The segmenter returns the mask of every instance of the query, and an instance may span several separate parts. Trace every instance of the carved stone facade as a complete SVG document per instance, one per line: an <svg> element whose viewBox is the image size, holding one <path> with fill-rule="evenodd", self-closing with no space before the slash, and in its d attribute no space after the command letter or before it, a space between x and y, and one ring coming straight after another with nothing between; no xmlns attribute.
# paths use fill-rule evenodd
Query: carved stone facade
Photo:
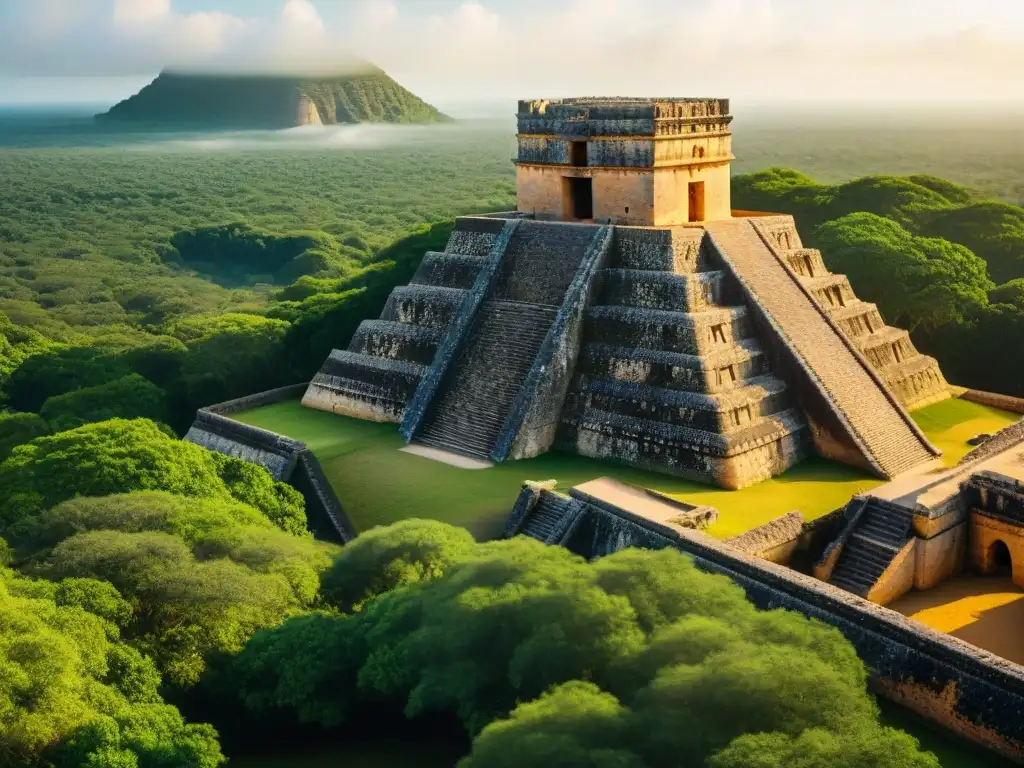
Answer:
<svg viewBox="0 0 1024 768"><path fill-rule="evenodd" d="M644 226L670 226L726 218L731 215L729 164L732 160L729 100L715 99L617 99L522 100L518 113L519 147L517 166L518 209L541 219L588 221Z"/></svg>

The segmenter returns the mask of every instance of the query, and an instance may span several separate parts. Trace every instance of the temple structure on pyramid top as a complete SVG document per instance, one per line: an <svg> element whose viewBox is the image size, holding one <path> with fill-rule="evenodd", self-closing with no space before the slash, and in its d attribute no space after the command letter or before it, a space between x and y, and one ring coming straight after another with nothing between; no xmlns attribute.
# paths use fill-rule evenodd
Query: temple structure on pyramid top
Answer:
<svg viewBox="0 0 1024 768"><path fill-rule="evenodd" d="M304 406L397 425L406 440L465 456L497 462L527 458L553 449L602 458L735 489L765 480L816 454L863 468L881 477L894 477L939 455L907 413L951 394L935 360L917 353L906 332L886 325L875 305L858 300L845 276L829 273L818 250L804 248L792 216L732 210L730 197L731 123L728 100L699 98L641 99L582 99L521 101L518 106L517 211L459 218L444 252L427 252L411 284L394 289L380 318L363 322L346 349L333 351L305 393Z"/></svg>

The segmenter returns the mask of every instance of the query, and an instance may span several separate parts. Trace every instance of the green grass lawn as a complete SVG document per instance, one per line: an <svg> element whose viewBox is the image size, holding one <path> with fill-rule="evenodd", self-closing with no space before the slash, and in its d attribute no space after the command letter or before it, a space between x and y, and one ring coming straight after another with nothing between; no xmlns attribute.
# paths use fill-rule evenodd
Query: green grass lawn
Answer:
<svg viewBox="0 0 1024 768"><path fill-rule="evenodd" d="M816 458L804 462L779 477L740 491L729 491L607 462L554 452L530 460L505 463L486 470L461 469L399 451L405 444L394 425L366 422L301 407L299 401L287 401L234 415L238 420L303 441L315 452L357 531L411 517L430 518L465 526L481 539L498 535L524 480L557 480L562 489L604 476L647 487L690 502L715 506L721 514L718 523L708 531L721 539L736 535L792 510L799 510L808 521L845 504L853 494L878 486L881 482L854 468ZM1014 421L1015 415L960 400L952 400L917 411L914 418L945 453L946 462L955 463L969 448L965 440L981 432L992 432Z"/></svg>

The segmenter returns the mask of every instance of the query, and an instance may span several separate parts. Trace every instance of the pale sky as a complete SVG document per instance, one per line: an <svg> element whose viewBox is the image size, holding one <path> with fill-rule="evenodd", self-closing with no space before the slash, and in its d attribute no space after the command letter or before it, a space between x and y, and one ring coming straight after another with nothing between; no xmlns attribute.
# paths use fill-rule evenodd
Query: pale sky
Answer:
<svg viewBox="0 0 1024 768"><path fill-rule="evenodd" d="M113 102L134 93L165 66L217 70L332 72L353 54L371 60L426 100L444 103L572 95L717 96L769 104L824 99L834 102L920 101L949 103L1024 102L1024 0L0 0L0 102Z"/></svg>

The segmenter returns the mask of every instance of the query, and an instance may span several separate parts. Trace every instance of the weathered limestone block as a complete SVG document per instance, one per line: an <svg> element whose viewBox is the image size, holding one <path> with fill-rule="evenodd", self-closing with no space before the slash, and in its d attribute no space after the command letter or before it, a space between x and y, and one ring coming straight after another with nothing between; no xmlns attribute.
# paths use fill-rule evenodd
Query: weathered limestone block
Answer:
<svg viewBox="0 0 1024 768"><path fill-rule="evenodd" d="M600 303L608 305L616 305L659 310L694 312L704 311L722 305L722 281L725 273L714 271L681 275L645 270L608 269L602 273L602 290Z"/></svg>
<svg viewBox="0 0 1024 768"><path fill-rule="evenodd" d="M967 522L962 522L929 539L917 538L917 545L913 587L923 591L931 588L959 573L962 569L965 561L968 527Z"/></svg>
<svg viewBox="0 0 1024 768"><path fill-rule="evenodd" d="M417 271L409 283L413 285L429 285L453 288L468 289L472 287L487 257L464 254L428 251L425 255Z"/></svg>
<svg viewBox="0 0 1024 768"><path fill-rule="evenodd" d="M406 403L415 390L425 367L421 365L334 349L319 373L315 376L302 400L304 406L378 422L400 422Z"/></svg>
<svg viewBox="0 0 1024 768"><path fill-rule="evenodd" d="M697 228L648 229L621 227L616 230L616 248L613 258L613 264L621 269L663 271L674 274L691 274L702 268L702 248L703 231Z"/></svg>
<svg viewBox="0 0 1024 768"><path fill-rule="evenodd" d="M867 594L866 599L876 604L885 606L912 590L914 586L916 567L916 550L921 540L912 537L894 558Z"/></svg>
<svg viewBox="0 0 1024 768"><path fill-rule="evenodd" d="M770 370L769 360L757 340L749 339L738 343L732 348L719 353L701 356L596 343L586 345L581 355L579 370L581 374L622 382L683 391L714 393L745 386L750 379L767 374Z"/></svg>
<svg viewBox="0 0 1024 768"><path fill-rule="evenodd" d="M416 326L387 320L367 320L360 324L349 347L350 351L370 356L425 365L429 364L444 336L444 330L423 326Z"/></svg>
<svg viewBox="0 0 1024 768"><path fill-rule="evenodd" d="M729 349L753 334L748 311L743 307L722 308L696 313L689 313L616 306L597 306L587 310L587 341L696 355L706 355Z"/></svg>
<svg viewBox="0 0 1024 768"><path fill-rule="evenodd" d="M446 328L453 322L466 292L462 289L422 285L401 286L394 289L381 315L381 319L436 328Z"/></svg>
<svg viewBox="0 0 1024 768"><path fill-rule="evenodd" d="M788 563L791 555L798 545L804 522L802 514L796 510L776 518L741 535L726 540L727 544L751 555L780 564Z"/></svg>

